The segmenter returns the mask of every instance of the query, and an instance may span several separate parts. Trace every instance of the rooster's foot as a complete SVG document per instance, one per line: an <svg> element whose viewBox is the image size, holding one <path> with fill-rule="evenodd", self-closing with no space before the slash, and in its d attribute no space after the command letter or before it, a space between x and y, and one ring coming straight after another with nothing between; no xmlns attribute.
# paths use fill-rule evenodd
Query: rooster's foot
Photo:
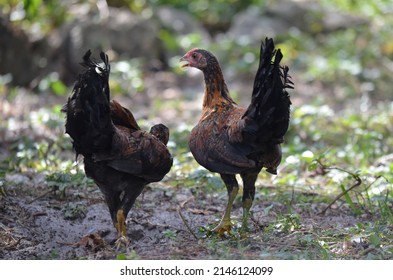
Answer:
<svg viewBox="0 0 393 280"><path fill-rule="evenodd" d="M226 222L222 222L213 229L212 232L215 233L221 237L223 237L227 234L229 234L232 228L232 225L230 221Z"/></svg>
<svg viewBox="0 0 393 280"><path fill-rule="evenodd" d="M115 242L115 246L116 250L118 250L122 247L128 247L128 246L130 243L130 241L127 236L126 236L123 235L119 237Z"/></svg>

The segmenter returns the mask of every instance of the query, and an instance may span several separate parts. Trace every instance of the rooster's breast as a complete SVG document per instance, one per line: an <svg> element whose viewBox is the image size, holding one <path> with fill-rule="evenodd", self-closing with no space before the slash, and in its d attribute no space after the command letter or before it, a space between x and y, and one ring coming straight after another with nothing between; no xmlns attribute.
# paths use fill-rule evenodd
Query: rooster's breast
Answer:
<svg viewBox="0 0 393 280"><path fill-rule="evenodd" d="M223 118L224 114L219 116L202 119L198 124L191 132L189 140L189 146L191 152L198 163L210 171L227 174L236 174L245 169L253 168L255 166L255 162L249 158L239 150L239 146L230 142L228 134L228 119Z"/></svg>

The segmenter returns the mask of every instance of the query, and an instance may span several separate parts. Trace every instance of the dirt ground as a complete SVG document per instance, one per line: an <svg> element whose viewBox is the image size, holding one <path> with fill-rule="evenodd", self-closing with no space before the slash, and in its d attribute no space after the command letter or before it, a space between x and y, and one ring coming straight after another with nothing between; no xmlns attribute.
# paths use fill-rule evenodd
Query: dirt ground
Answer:
<svg viewBox="0 0 393 280"><path fill-rule="evenodd" d="M192 246L184 248L184 242L197 244L194 237L187 231L178 213L179 205L187 203L193 196L185 191L180 194L174 195L173 191L167 191L160 183L147 188L128 216L127 227L131 243L127 248L123 247L116 251L114 244L116 233L109 216L109 212L97 188L92 188L82 195L89 198L79 201L84 209L82 217L68 219L64 212L64 206L75 201L75 197L81 195L81 190L76 189L68 190L65 199L60 199L57 193L49 193L40 199L35 196L27 195L25 187L21 186L13 188L12 193L3 198L0 219L0 245L2 249L0 253L0 259L73 259L77 258L112 259L118 254L135 250L140 257L146 259L161 259L172 258L177 255L182 258L198 258L201 253ZM203 224L202 215L193 215L189 224L195 228L197 222ZM176 240L165 238L163 232L169 229L176 233ZM171 199L173 195L177 199ZM37 195L40 190L36 190Z"/></svg>
<svg viewBox="0 0 393 280"><path fill-rule="evenodd" d="M261 197L256 199L253 209L253 217L248 235L242 238L248 245L242 250L229 246L226 255L220 252L230 239L207 236L199 229L216 224L225 206L225 193L222 189L216 194L208 195L198 188L167 187L165 182L150 185L138 199L127 220L127 229L131 242L129 246L117 249L114 243L116 235L109 216L109 212L96 186L87 188L81 192L80 188L67 189L66 198L60 198L57 192L48 193L40 184L40 179L33 178L30 184L37 186L32 194L31 186L25 185L8 189L8 195L2 199L0 215L0 259L116 259L120 254L143 259L188 259L245 258L249 259L272 258L263 248L282 250L307 250L297 246L298 236L329 229L340 230L371 218L367 217L355 218L343 209L330 211L323 216L317 214L324 205L316 205L310 209L302 209L295 207L299 214L303 230L283 235L271 242L264 241L264 228L276 220L279 213L285 212L285 206L278 203L265 200ZM77 200L84 208L83 215L73 219L66 218L64 206ZM234 221L241 221L240 200L235 203L233 214ZM345 243L331 244L337 250L341 250ZM212 245L212 240L215 240L222 245ZM267 207L271 207L269 212L264 211Z"/></svg>

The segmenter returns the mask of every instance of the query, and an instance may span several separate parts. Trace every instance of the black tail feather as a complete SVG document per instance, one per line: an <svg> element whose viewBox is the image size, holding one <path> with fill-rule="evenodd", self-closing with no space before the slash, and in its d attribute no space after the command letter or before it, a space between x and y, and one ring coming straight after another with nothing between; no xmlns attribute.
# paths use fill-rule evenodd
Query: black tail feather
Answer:
<svg viewBox="0 0 393 280"><path fill-rule="evenodd" d="M245 132L257 137L258 141L271 141L276 142L281 140L288 128L290 113L290 99L286 89L293 88L293 83L288 73L289 69L287 66L280 66L283 55L280 49L276 50L273 39L266 38L264 43L261 43L259 66L255 77L251 103L247 109L243 117L248 119L247 123L249 127L245 127Z"/></svg>
<svg viewBox="0 0 393 280"><path fill-rule="evenodd" d="M291 79L291 77L288 73L289 69L288 66L285 66L281 68L283 69L281 75L281 76L284 82L284 86L285 88L294 89L294 84Z"/></svg>
<svg viewBox="0 0 393 280"><path fill-rule="evenodd" d="M77 154L88 155L101 150L107 149L111 142L114 129L110 116L110 94L108 81L110 72L110 66L108 61L108 57L105 53L101 52L100 56L103 61L99 63L91 58L91 52L89 49L83 57L83 61L81 64L86 70L79 75L73 89L72 94L67 103L63 108L66 113L66 132L70 135L73 140L73 144Z"/></svg>

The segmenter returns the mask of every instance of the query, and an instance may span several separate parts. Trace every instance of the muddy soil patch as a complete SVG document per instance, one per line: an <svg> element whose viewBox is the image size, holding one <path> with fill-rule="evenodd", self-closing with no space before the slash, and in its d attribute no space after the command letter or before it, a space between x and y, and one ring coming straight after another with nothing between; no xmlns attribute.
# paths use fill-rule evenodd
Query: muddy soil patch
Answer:
<svg viewBox="0 0 393 280"><path fill-rule="evenodd" d="M250 233L246 236L225 238L221 239L213 236L207 236L203 226L211 227L216 224L225 206L225 193L222 189L216 193L197 191L191 187L172 187L162 183L150 185L138 199L127 220L127 228L131 243L127 248L115 249L114 242L116 234L109 217L109 213L100 193L95 189L86 191L84 198L76 201L75 196L82 190L70 188L65 199L53 193L37 199L38 195L30 195L24 186L16 186L8 189L8 194L0 202L0 259L115 259L120 255L134 258L149 259L171 259L262 258L277 258L277 255L270 254L271 250L295 251L310 250L307 246L299 245L299 238L309 235L316 235L321 231L330 229L337 232L371 219L367 214L356 218L345 208L330 210L323 216L317 214L325 205L316 204L311 207L293 206L300 222L296 230L273 234L265 232L273 222L277 225L277 218L287 213L286 206L278 202L257 199L253 208L253 216L250 226ZM82 209L81 214L71 219L67 214L67 206L76 202ZM241 202L237 200L234 206L233 217L235 222L241 222ZM341 250L347 240L343 237L335 240L330 246L336 250ZM232 242L242 242L242 248L235 247Z"/></svg>

